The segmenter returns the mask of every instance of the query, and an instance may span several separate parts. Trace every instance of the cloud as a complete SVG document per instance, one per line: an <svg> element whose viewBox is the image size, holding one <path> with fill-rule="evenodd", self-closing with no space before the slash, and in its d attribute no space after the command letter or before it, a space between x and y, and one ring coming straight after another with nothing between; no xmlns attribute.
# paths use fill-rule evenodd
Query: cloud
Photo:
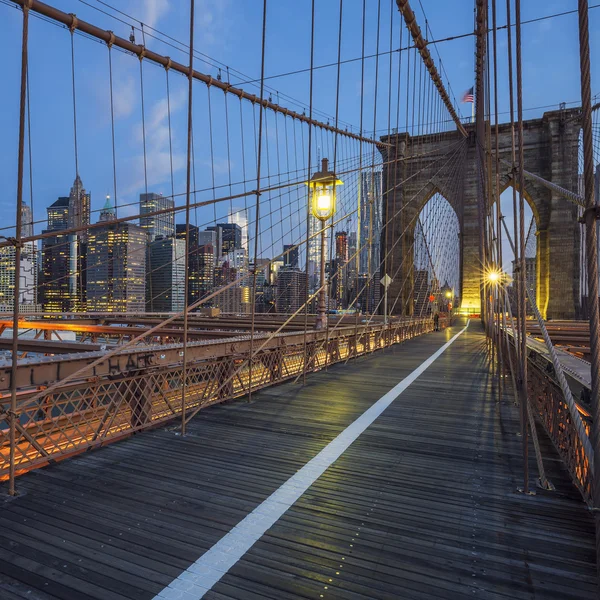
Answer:
<svg viewBox="0 0 600 600"><path fill-rule="evenodd" d="M152 105L148 111L145 125L146 141L146 173L149 191L160 191L151 189L167 182L170 191L171 165L171 158L168 121L169 113L167 99L163 98ZM142 127L140 122L132 126L132 140L136 153L127 160L125 165L126 181L123 191L126 195L143 191L145 185L143 153L139 152L142 140ZM186 155L183 151L179 151L176 134L176 127L171 129L171 140L173 148L172 162L173 174L182 169L186 163ZM171 117L182 108L186 106L186 93L183 88L180 92L171 94L170 103Z"/></svg>
<svg viewBox="0 0 600 600"><path fill-rule="evenodd" d="M150 27L155 27L161 18L165 16L169 12L170 8L169 0L141 0L141 2L138 0L141 9L139 13L141 16L141 21Z"/></svg>
<svg viewBox="0 0 600 600"><path fill-rule="evenodd" d="M196 5L195 31L198 35L199 49L206 49L209 47L220 46L226 38L226 32L231 21L231 4L230 0L200 0Z"/></svg>
<svg viewBox="0 0 600 600"><path fill-rule="evenodd" d="M129 116L132 112L137 103L137 96L136 83L133 77L128 75L123 78L120 78L113 83L113 105L115 118L120 118Z"/></svg>

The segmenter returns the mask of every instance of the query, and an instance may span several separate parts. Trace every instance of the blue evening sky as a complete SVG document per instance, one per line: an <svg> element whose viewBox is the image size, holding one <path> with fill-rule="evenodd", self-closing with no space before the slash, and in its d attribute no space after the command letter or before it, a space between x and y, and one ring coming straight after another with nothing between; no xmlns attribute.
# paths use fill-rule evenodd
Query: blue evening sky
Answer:
<svg viewBox="0 0 600 600"><path fill-rule="evenodd" d="M29 162L25 172L25 200L32 198L36 221L45 220L45 208L59 196L67 195L75 174L70 42L69 31L32 17L30 35L30 88L32 169L33 189L29 185ZM171 194L171 163L164 69L144 63L144 92L147 160L145 179L143 162L139 59L113 50L113 69L118 201L121 215L135 213L139 193L147 190ZM98 42L76 34L75 53L79 171L86 188L92 192L92 210L100 210L107 192L114 197L107 48ZM555 108L561 102L577 104L580 96L577 15L573 14L523 26L524 104L527 118L541 116L546 105ZM223 94L213 89L211 96L213 150L211 159L207 89L202 83L194 84L194 134L196 189L225 184L253 176L252 106L240 107L238 99L229 99L230 154L228 159ZM195 48L215 60L195 60L196 69L217 76L216 60L256 80L260 74L262 0L196 0ZM21 13L5 0L0 5L0 49L5 57L2 73L0 171L3 193L0 203L6 226L14 221L16 182ZM140 22L187 44L189 3L185 0L112 0L108 2L134 18L118 15L96 0L49 0L53 6L128 38L131 27L95 9L101 9L137 26L136 43L141 43ZM268 0L266 74L270 76L310 66L310 0ZM173 72L170 81L173 180L176 195L185 190L186 108L186 80ZM422 0L434 38L463 34L473 30L473 1ZM474 37L437 44L455 98L473 85ZM336 62L339 9L338 0L317 0L315 65ZM340 93L340 121L357 129L360 122L361 75L359 61L342 66ZM309 101L309 75L304 73L267 80L273 99L301 112ZM361 0L343 0L342 59L361 57ZM317 70L314 80L314 108L334 118L336 67ZM381 0L380 52L390 49L390 6L392 10L393 48L398 48L400 18L393 0ZM577 8L577 0L531 0L522 3L524 20ZM385 133L388 127L388 55L379 60L377 131ZM593 93L600 91L600 8L590 10ZM365 66L364 99L364 129L372 131L376 60L368 59ZM498 33L500 53L501 113L508 109L506 54L506 30ZM376 51L377 0L367 0L367 55ZM185 52L146 36L146 47L186 63ZM194 215L200 225L214 217L212 207ZM331 154L332 142L323 140L315 143L322 154ZM288 170L271 156L270 174ZM425 22L418 0L412 3L422 28ZM499 1L498 25L505 24L504 2ZM272 118L266 135L274 145L274 127ZM240 133L245 130L247 148L240 152ZM397 78L398 53L393 54L392 70ZM460 104L464 117L470 114L471 104ZM282 160L283 145L270 152ZM244 77L231 73L231 82L236 85ZM247 82L243 88L258 94L258 88ZM357 153L350 148L345 150L347 159ZM224 216L225 207L219 207L218 218ZM302 169L307 160L304 156L297 167ZM184 196L178 196L176 204L184 204ZM296 141L296 154L303 145Z"/></svg>

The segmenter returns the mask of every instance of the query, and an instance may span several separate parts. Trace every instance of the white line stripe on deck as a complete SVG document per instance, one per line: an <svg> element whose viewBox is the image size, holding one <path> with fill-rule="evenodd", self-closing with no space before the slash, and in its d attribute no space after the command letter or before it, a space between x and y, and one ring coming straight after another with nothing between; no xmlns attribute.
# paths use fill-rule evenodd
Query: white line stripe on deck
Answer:
<svg viewBox="0 0 600 600"><path fill-rule="evenodd" d="M343 431L311 460L264 501L167 587L155 597L155 600L200 600L244 555L255 543L346 450L383 412L391 403L415 381L427 368L433 364L468 327L468 321L467 326L459 332L398 384L383 396Z"/></svg>

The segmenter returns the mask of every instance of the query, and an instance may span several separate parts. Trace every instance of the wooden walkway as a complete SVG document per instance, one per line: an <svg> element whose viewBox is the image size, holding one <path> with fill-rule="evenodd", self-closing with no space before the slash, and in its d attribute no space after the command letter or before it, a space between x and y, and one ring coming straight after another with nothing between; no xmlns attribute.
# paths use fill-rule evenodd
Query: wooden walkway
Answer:
<svg viewBox="0 0 600 600"><path fill-rule="evenodd" d="M498 401L486 363L484 338L476 322L385 411L204 596L209 600L374 599L596 599L593 522L545 438L541 440L548 473L557 490L527 497L515 492L521 481L518 411L509 395ZM305 387L291 383L260 391L249 404L241 401L204 410L193 420L184 439L172 427L152 431L24 476L18 480L19 497L0 499L0 599L150 600L157 596L192 600L195 596L162 591L365 411L459 331L458 326L310 376Z"/></svg>

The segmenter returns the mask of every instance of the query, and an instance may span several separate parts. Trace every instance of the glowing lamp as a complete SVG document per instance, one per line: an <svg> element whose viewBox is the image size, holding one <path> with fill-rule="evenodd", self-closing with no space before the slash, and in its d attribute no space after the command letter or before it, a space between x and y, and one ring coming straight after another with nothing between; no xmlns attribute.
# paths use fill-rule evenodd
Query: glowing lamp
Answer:
<svg viewBox="0 0 600 600"><path fill-rule="evenodd" d="M328 170L328 158L323 158L321 171L316 172L307 183L309 187L311 196L311 211L314 217L322 221L325 221L332 217L335 212L336 204L336 186L343 185L343 182L337 178L334 172Z"/></svg>
<svg viewBox="0 0 600 600"><path fill-rule="evenodd" d="M487 279L489 283L495 283L499 282L501 278L501 273L496 270L492 270L487 273Z"/></svg>
<svg viewBox="0 0 600 600"><path fill-rule="evenodd" d="M451 291L447 291L445 295L446 295L446 297L450 299L452 297L452 293Z"/></svg>
<svg viewBox="0 0 600 600"><path fill-rule="evenodd" d="M435 296L434 295L430 295L429 297L429 301L432 302L434 302L435 298Z"/></svg>

